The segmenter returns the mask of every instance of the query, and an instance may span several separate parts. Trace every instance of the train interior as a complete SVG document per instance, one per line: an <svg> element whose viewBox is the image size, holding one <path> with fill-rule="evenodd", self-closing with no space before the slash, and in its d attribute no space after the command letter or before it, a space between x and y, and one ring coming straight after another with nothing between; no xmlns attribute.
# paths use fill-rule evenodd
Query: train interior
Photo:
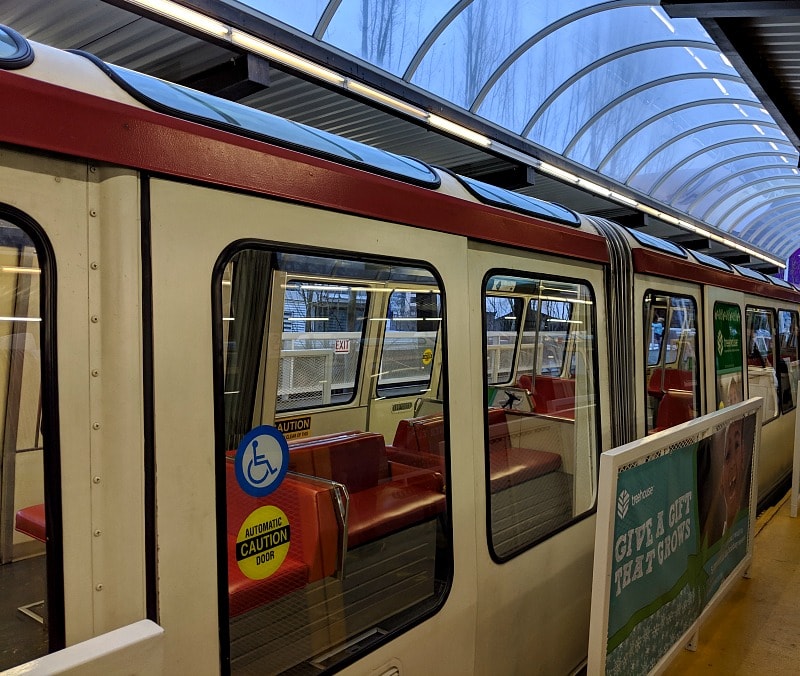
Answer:
<svg viewBox="0 0 800 676"><path fill-rule="evenodd" d="M448 363L443 350L444 297L437 279L424 268L250 249L237 252L225 267L220 286L223 349L230 660L235 673L265 669L305 671L329 665L434 608L446 592L452 570L447 492L448 463L463 460L463 452L448 449L448 421L458 424L459 413L449 410L444 393ZM572 283L498 276L487 279L485 301L487 459L493 553L502 559L564 526L593 504L595 468L591 453L579 458L579 436L595 436L594 401L593 306L587 287ZM235 480L231 456L252 426L265 424L280 429L288 443L289 471L278 489L262 499L250 497ZM278 507L292 525L292 546L279 571L259 581L241 572L236 549L249 515L263 505Z"/></svg>
<svg viewBox="0 0 800 676"><path fill-rule="evenodd" d="M449 477L452 464L472 461L472 449L450 448L449 430L465 418L448 404L448 372L462 367L447 360L447 304L442 281L425 265L380 258L347 258L266 245L242 244L219 260L214 285L217 421L217 483L221 650L233 673L313 673L348 660L375 643L435 612L447 593L454 572ZM579 280L499 270L488 273L482 285L483 416L487 546L494 561L503 562L573 524L595 504L598 451L598 321L593 286ZM3 435L0 504L0 636L0 669L14 666L48 652L45 456L42 429L42 271L34 244L17 224L0 221L0 371ZM648 433L682 422L700 414L702 322L694 298L672 291L647 291L642 309ZM763 390L766 421L795 410L798 378L797 312L753 297L743 306L725 304L743 335L733 339L739 362L717 375L718 405L732 402ZM259 458L247 435L261 425L278 431L287 448L286 475L268 495L254 495L237 474L237 457Z"/></svg>

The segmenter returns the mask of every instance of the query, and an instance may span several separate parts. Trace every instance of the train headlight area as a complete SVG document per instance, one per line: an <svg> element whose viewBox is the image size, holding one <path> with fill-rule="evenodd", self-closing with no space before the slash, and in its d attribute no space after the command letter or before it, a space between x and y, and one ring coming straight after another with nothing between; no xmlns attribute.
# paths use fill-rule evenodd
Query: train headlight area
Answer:
<svg viewBox="0 0 800 676"><path fill-rule="evenodd" d="M782 493L792 469L800 364L800 291L618 225L536 200L519 200L496 188L256 113L238 107L23 40L1 28L0 57L16 60L14 70L0 70L0 87L14 103L0 127L0 405L3 429L0 471L0 668L13 670L37 658L48 672L90 649L94 669L113 671L121 662L173 673L427 673L520 673L574 673L588 660L595 531L603 498L602 453L628 443L654 443L710 416L730 417L749 399L759 423L725 431L688 459L679 481L707 475L718 490L704 502L687 488L648 529L633 523L618 550L633 557L626 588L649 578L636 572L635 548L672 563L688 545L728 542L746 495L754 506ZM653 504L658 491L630 485L612 508L622 515ZM167 91L191 109L153 103ZM691 527L700 504L707 530ZM145 100L132 95L133 82L151 95ZM761 453L740 453L756 437ZM736 469L757 458L748 477ZM679 457L678 447L650 458Z"/></svg>

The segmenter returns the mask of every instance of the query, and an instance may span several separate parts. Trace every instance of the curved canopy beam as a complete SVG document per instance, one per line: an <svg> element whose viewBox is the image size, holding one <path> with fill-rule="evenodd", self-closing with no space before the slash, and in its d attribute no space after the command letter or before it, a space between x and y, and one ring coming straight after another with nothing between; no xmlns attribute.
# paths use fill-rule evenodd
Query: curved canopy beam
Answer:
<svg viewBox="0 0 800 676"><path fill-rule="evenodd" d="M741 237L747 236L748 240L758 235L764 230L764 223L758 224L755 222L745 225L740 231L738 228L739 224L746 220L756 209L755 208L740 215L727 231ZM790 194L777 198L769 203L763 203L756 208L772 205L772 208L791 209L796 203L796 196ZM779 208L775 205L781 205Z"/></svg>
<svg viewBox="0 0 800 676"><path fill-rule="evenodd" d="M668 171L664 173L658 181L652 187L649 194L655 193L661 186L687 163L705 154L721 148L743 143L756 143L761 142L760 137L757 139L750 138L746 139L733 139L711 145L701 149L684 159L682 163L678 164ZM784 153L777 152L778 156L790 154L791 150ZM704 168L696 173L700 174L708 170ZM788 141L783 142L788 144ZM762 141L766 144L768 142ZM730 157L728 161L730 164Z"/></svg>
<svg viewBox="0 0 800 676"><path fill-rule="evenodd" d="M703 215L698 218L708 223L707 219L710 218L714 211L721 208L731 197L737 193L766 182L785 181L789 181L797 184L798 189L800 189L800 176L780 176L776 177L760 177L742 185L735 186L717 200L717 202L706 210ZM733 211L741 205L748 201L749 197L744 197L731 209L727 210L719 220L721 223Z"/></svg>
<svg viewBox="0 0 800 676"><path fill-rule="evenodd" d="M418 48L402 76L403 81L410 82L419 66L436 41L449 26L474 0L459 0L445 15L437 24Z"/></svg>
<svg viewBox="0 0 800 676"><path fill-rule="evenodd" d="M652 2L645 0L609 0L611 1L596 4L572 13L550 24L545 28L531 36L516 48L495 70L478 93L469 108L470 112L474 112L479 108L490 91L508 69L526 52L539 42L560 29L578 20L607 11L612 11L623 7L640 6L651 6Z"/></svg>
<svg viewBox="0 0 800 676"><path fill-rule="evenodd" d="M677 189L673 195L673 199L677 199L681 195L695 182L722 167L731 164L731 158L725 158L709 166L704 168L704 172L694 175L690 178ZM737 161L748 159L774 157L778 158L785 157L787 154L779 151L771 151L767 152L753 152L737 156Z"/></svg>
<svg viewBox="0 0 800 676"><path fill-rule="evenodd" d="M776 163L762 164L756 165L742 169L731 174L727 174L713 183L695 197L692 203L685 208L688 213L692 213L699 203L711 194L714 190L735 179L748 174L776 169L787 169L786 165L779 165Z"/></svg>
<svg viewBox="0 0 800 676"><path fill-rule="evenodd" d="M607 64L633 54L666 48L681 47L703 49L713 49L714 45L694 40L661 40L630 46L607 55L594 61L589 65L578 71L560 85L544 100L525 125L521 132L521 136L527 136L533 127L551 105L569 88L584 77Z"/></svg>
<svg viewBox="0 0 800 676"><path fill-rule="evenodd" d="M796 204L794 200L790 201L786 205L779 213L773 214L765 220L760 222L756 221L751 227L751 232L746 233L748 241L753 241L763 232L768 231L775 227L778 223L785 219L792 218L796 218L800 219L800 204Z"/></svg>
<svg viewBox="0 0 800 676"><path fill-rule="evenodd" d="M564 150L562 154L567 157L584 135L607 113L631 98L643 92L674 82L685 82L691 80L701 80L705 79L714 80L727 80L741 84L741 79L734 76L700 72L689 74L675 75L662 78L645 83L630 90L612 100L595 113L584 123ZM708 99L709 103L719 103L727 100L723 97Z"/></svg>
<svg viewBox="0 0 800 676"><path fill-rule="evenodd" d="M722 218L717 221L717 227L728 232L732 232L734 225L741 221L745 217L750 215L759 208L767 206L783 196L777 196L771 200L758 200L756 204L751 208L743 212L734 222L730 227L725 227L724 220L736 211L736 210L746 206L750 202L756 201L756 198L775 192L785 192L785 189L777 188L772 187L754 194L745 199L740 201L733 209L729 209ZM796 192L791 192L787 195L796 196Z"/></svg>
<svg viewBox="0 0 800 676"><path fill-rule="evenodd" d="M639 173L652 159L678 141L710 129L716 129L720 127L739 125L752 126L741 118L727 120L720 120L704 124L685 131L667 140L654 149L646 156L639 163L628 175L623 181L626 183ZM769 125L779 131L777 125ZM596 169L602 173L602 165ZM765 137L751 137L755 140L759 138L766 138ZM778 136L772 140L780 140ZM762 124L767 127L767 122Z"/></svg>
<svg viewBox="0 0 800 676"><path fill-rule="evenodd" d="M335 14L338 10L343 0L330 0L324 11L323 11L311 37L321 41L330 24Z"/></svg>

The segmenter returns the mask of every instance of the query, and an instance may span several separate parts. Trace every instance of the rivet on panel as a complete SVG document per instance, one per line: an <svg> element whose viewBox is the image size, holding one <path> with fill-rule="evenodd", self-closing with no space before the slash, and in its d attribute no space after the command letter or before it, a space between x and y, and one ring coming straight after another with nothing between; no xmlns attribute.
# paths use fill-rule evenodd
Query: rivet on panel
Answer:
<svg viewBox="0 0 800 676"><path fill-rule="evenodd" d="M99 264L95 261L94 261L90 263L90 267L92 270L96 270L99 268Z"/></svg>
<svg viewBox="0 0 800 676"><path fill-rule="evenodd" d="M101 534L101 530L99 529L97 529L93 531L94 538L95 537L99 537Z"/></svg>
<svg viewBox="0 0 800 676"><path fill-rule="evenodd" d="M60 183L62 180L62 178L58 176L57 176L55 177L54 178L55 182Z"/></svg>
<svg viewBox="0 0 800 676"><path fill-rule="evenodd" d="M94 476L92 480L94 484L98 484L101 482L101 478L98 476Z"/></svg>
<svg viewBox="0 0 800 676"><path fill-rule="evenodd" d="M90 166L89 169L89 170L91 173L95 173L97 170L98 169L94 166Z"/></svg>
<svg viewBox="0 0 800 676"><path fill-rule="evenodd" d="M103 587L103 584L101 583L95 586L96 591L102 591Z"/></svg>
<svg viewBox="0 0 800 676"><path fill-rule="evenodd" d="M90 318L91 322L94 323L98 323L99 321L99 316L97 315L92 315Z"/></svg>
<svg viewBox="0 0 800 676"><path fill-rule="evenodd" d="M97 430L99 430L101 426L99 422L94 422L92 425L92 429Z"/></svg>
<svg viewBox="0 0 800 676"><path fill-rule="evenodd" d="M100 373L98 369L92 369L91 372L92 377L98 377Z"/></svg>
<svg viewBox="0 0 800 676"><path fill-rule="evenodd" d="M97 210L95 209L90 209L89 213L91 217L96 217L97 215Z"/></svg>

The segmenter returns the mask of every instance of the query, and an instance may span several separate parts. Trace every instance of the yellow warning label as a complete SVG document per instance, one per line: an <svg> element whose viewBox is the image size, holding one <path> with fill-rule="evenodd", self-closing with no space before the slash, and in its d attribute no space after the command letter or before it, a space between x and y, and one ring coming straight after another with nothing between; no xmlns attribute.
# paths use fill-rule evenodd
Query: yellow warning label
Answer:
<svg viewBox="0 0 800 676"><path fill-rule="evenodd" d="M425 349L422 355L422 362L425 366L426 365L430 364L433 358L433 353L431 349Z"/></svg>
<svg viewBox="0 0 800 676"><path fill-rule="evenodd" d="M236 542L236 559L242 573L250 579L259 580L269 577L279 569L286 557L290 546L290 524L285 514L277 506L267 505L254 510L245 520L239 530Z"/></svg>
<svg viewBox="0 0 800 676"><path fill-rule="evenodd" d="M279 431L283 433L286 441L299 438L304 438L310 436L311 426L311 416L304 416L306 417L295 418L276 421L275 425Z"/></svg>

